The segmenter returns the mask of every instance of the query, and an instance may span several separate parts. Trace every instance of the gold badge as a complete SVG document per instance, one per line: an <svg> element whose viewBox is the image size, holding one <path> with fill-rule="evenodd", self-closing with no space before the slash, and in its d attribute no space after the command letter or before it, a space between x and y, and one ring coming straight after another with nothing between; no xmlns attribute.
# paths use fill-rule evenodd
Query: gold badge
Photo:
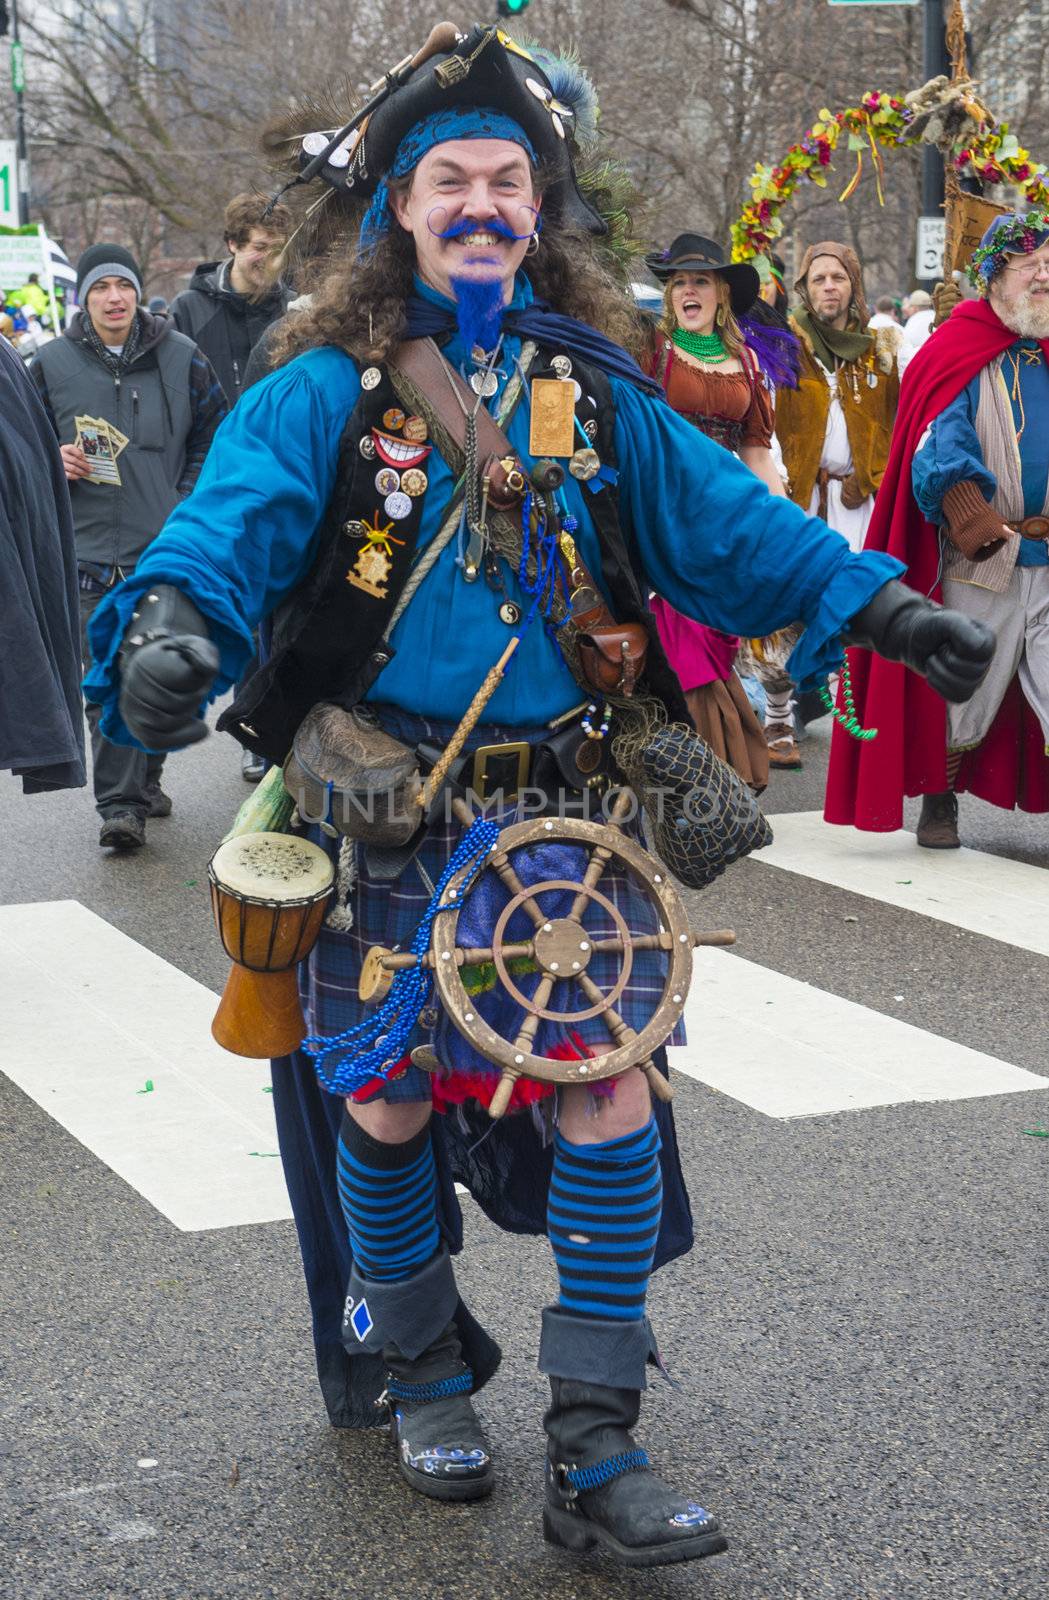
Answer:
<svg viewBox="0 0 1049 1600"><path fill-rule="evenodd" d="M411 468L403 473L399 484L405 494L414 498L424 494L428 486L428 479L426 473L417 468Z"/></svg>
<svg viewBox="0 0 1049 1600"><path fill-rule="evenodd" d="M403 546L405 541L392 536L392 521L380 528L378 512L375 512L374 525L361 524L363 535L366 541L358 556L353 568L346 574L348 582L376 598L386 598L386 586L392 566L393 545Z"/></svg>
<svg viewBox="0 0 1049 1600"><path fill-rule="evenodd" d="M556 379L535 378L531 383L531 418L529 450L532 457L572 457L575 446L575 396L573 382Z"/></svg>
<svg viewBox="0 0 1049 1600"><path fill-rule="evenodd" d="M405 420L405 413L398 408L392 408L384 412L382 419L383 428L389 431L396 432L403 428Z"/></svg>
<svg viewBox="0 0 1049 1600"><path fill-rule="evenodd" d="M416 415L408 416L403 425L403 432L406 439L416 443L424 443L427 437L427 424L423 418Z"/></svg>

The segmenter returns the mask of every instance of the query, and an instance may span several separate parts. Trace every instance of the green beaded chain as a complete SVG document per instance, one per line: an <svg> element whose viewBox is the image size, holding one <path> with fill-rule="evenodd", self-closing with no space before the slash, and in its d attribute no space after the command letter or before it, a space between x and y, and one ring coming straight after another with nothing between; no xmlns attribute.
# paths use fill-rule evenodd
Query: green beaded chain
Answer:
<svg viewBox="0 0 1049 1600"><path fill-rule="evenodd" d="M705 364L715 365L725 362L729 359L729 353L717 331L706 334L691 331L679 327L673 331L672 340L675 345Z"/></svg>
<svg viewBox="0 0 1049 1600"><path fill-rule="evenodd" d="M822 703L849 735L860 741L869 741L877 737L878 729L864 729L859 722L854 702L849 665L847 656L843 662L840 678L841 694L845 708L844 712L837 707L826 685L820 685L818 691Z"/></svg>

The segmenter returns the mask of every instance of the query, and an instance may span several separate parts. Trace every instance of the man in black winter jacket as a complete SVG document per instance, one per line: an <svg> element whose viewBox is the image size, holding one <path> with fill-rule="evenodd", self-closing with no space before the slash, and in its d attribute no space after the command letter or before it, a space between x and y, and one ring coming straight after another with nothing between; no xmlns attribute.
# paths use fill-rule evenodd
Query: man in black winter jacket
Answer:
<svg viewBox="0 0 1049 1600"><path fill-rule="evenodd" d="M61 337L42 347L29 369L57 436L72 504L79 586L82 656L89 662L87 623L104 594L129 574L170 513L194 486L218 424L229 410L219 380L202 350L173 328L169 319L141 309L141 273L131 253L118 245L100 244L85 250L77 265L78 294L82 307ZM89 705L95 801L102 820L99 845L123 851L144 844L146 817L168 815L172 802L159 786L163 757L109 742L97 731L98 709ZM115 442L96 423L100 421L118 434Z"/></svg>
<svg viewBox="0 0 1049 1600"><path fill-rule="evenodd" d="M224 241L230 254L225 261L202 263L195 271L189 287L176 296L169 308L176 327L202 347L215 368L231 408L246 387L249 356L267 331L283 315L294 292L281 280L273 282L273 263L286 242L291 223L290 212L279 204L267 215L268 199L257 194L243 193L228 202L224 217ZM265 771L265 763L250 751L244 750L241 761L242 776L250 783L259 782Z"/></svg>
<svg viewBox="0 0 1049 1600"><path fill-rule="evenodd" d="M195 271L189 287L175 297L170 310L176 328L194 340L206 354L216 370L231 407L242 392L250 352L269 325L283 314L293 292L283 281L272 282L273 261L286 241L291 219L285 207L277 205L268 217L264 217L267 201L260 195L240 194L228 203L224 219L224 239L229 255L225 261L202 263Z"/></svg>

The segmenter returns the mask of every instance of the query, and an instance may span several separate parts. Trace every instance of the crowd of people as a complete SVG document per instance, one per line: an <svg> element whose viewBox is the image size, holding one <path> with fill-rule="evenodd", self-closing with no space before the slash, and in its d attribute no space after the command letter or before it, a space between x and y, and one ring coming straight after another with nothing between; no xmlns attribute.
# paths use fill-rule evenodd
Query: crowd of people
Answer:
<svg viewBox="0 0 1049 1600"><path fill-rule="evenodd" d="M447 40L397 80L357 134L318 131L308 108L286 113L268 146L283 153L286 204L241 194L227 207L223 257L202 265L166 313L147 309L140 266L120 244L94 243L77 262L78 312L28 367L37 419L51 423L39 488L62 532L66 589L75 573L101 847L128 852L172 805L161 784L164 757L204 737L207 701L234 689L220 721L251 757L245 777L303 755L299 732L324 709L312 772L331 806L376 740L432 769L484 681L489 699L461 749L462 784L484 803L487 771L539 789L551 814L575 802L638 702L658 727L692 725L753 791L800 764L805 696L838 684L827 816L874 829L900 826L903 795L924 795L918 844L957 846L957 792L965 787L1002 806L1049 810L1049 446L1040 421L1049 396L1049 216L1002 217L973 259L979 298L955 307L912 293L902 328L892 301L870 314L856 251L830 238L800 250L790 297L785 263L735 264L699 220L645 258L663 293L659 319L640 316L597 246L608 227L581 175L592 156L592 90L578 67L481 30ZM274 1062L274 1106L312 1306L318 1377L333 1424L361 1428L389 1416L404 1480L424 1496L467 1501L491 1492L495 1464L472 1398L498 1367L498 1346L463 1303L451 1263L463 1230L452 1178L466 1184L500 1225L549 1235L560 1292L540 1314L539 1368L550 1378L543 1533L551 1543L640 1566L700 1558L726 1548L716 1517L658 1476L633 1434L658 1348L645 1309L650 1273L692 1245L690 1213L669 1110L637 1066L600 1088L518 1080L506 1119L487 1125L499 1074L433 1006L356 1065L349 1044L368 1023L357 985L370 947L400 948L436 906L460 826L435 811L401 843L335 823L331 810L305 836L331 859L341 915L325 924L300 980L311 1049ZM598 1020L533 1035L536 1053L584 1066L609 1046ZM617 1002L626 1033L644 1028L659 957L651 951ZM602 894L631 926L642 915L630 876L606 870ZM600 987L603 922L591 906L581 946ZM25 772L59 759L40 748L3 763ZM573 881L579 865L563 850L549 875ZM874 712L880 736L861 743L850 732ZM556 992L556 964L527 980ZM477 1011L497 1003L478 980Z"/></svg>

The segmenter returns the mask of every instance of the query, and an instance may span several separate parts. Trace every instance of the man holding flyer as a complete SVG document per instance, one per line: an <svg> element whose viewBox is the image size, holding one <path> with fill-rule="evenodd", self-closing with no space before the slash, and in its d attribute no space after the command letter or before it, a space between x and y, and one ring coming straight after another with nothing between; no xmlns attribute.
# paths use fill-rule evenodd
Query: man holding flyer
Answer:
<svg viewBox="0 0 1049 1600"><path fill-rule="evenodd" d="M58 437L71 496L76 534L83 658L88 665L87 623L103 595L131 571L176 504L192 490L218 424L229 409L213 368L194 342L176 331L166 316L155 316L142 307L141 273L129 250L105 242L88 248L77 263L77 286L81 307L64 334L39 351L30 369ZM168 816L172 802L159 785L163 758L110 743L97 731L98 709L89 706L95 802L102 820L99 845L123 852L144 844L146 818Z"/></svg>

